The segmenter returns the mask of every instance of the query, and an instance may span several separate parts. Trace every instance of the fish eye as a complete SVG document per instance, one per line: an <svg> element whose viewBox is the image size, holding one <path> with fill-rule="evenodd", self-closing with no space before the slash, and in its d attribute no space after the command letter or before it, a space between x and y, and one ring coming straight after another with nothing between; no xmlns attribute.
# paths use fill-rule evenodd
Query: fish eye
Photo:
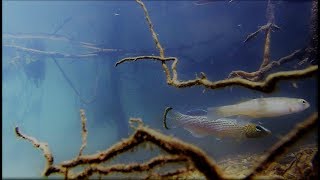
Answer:
<svg viewBox="0 0 320 180"><path fill-rule="evenodd" d="M304 100L301 101L303 102L301 103L306 104L306 101Z"/></svg>

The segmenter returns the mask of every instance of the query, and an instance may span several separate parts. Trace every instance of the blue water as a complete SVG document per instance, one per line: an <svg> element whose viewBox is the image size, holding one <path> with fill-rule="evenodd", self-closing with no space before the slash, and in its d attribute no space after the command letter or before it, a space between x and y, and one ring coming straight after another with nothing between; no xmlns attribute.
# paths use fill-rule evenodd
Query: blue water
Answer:
<svg viewBox="0 0 320 180"><path fill-rule="evenodd" d="M88 133L88 145L84 152L88 154L105 149L131 133L127 123L130 117L139 117L149 126L198 146L212 157L218 159L230 154L245 153L261 153L279 140L278 135L283 135L290 131L295 125L318 109L317 96L318 89L315 77L296 81L298 88L292 87L292 80L279 83L276 93L268 94L237 87L203 91L202 87L178 89L167 85L160 62L144 61L123 64L115 68L116 61L129 56L158 54L140 6L135 1L3 1L3 34L8 33L52 34L57 30L56 34L66 36L74 40L97 44L100 47L123 50L121 52L105 54L98 57L88 58L57 58L56 61L65 73L65 77L51 56L29 56L25 53L18 53L13 49L3 47L2 112L3 177L40 177L45 163L41 152L37 150L28 142L18 139L14 133L14 127L19 126L21 131L49 144L57 163L75 157L81 145L79 108L83 108L86 112ZM225 79L232 70L255 71L260 65L263 54L264 35L260 34L257 38L246 44L242 43L247 35L266 23L265 13L266 2L258 1L232 2L220 1L197 7L192 1L154 1L145 3L151 17L156 32L167 56L175 56L179 58L178 71L180 80L194 79L196 73L205 72L210 80ZM263 126L271 130L275 135L265 138L237 142L230 140L217 141L214 137L196 138L183 129L165 130L162 125L162 114L165 107L170 106L182 111L236 103L244 99L258 98L277 96L303 98L311 104L310 108L297 114L276 118L262 119ZM275 7L275 23L281 27L280 31L272 33L271 48L271 59L275 60L305 46L308 42L310 11L311 2L290 3L286 1L278 1ZM35 40L31 42L21 39L3 39L3 43L13 43L41 50L78 54L86 53L84 49L63 41ZM8 63L18 55L24 61L36 61L23 65ZM92 103L87 104L79 99L76 90L84 100L95 99ZM304 143L314 143L315 134ZM284 69L293 67L285 64Z"/></svg>

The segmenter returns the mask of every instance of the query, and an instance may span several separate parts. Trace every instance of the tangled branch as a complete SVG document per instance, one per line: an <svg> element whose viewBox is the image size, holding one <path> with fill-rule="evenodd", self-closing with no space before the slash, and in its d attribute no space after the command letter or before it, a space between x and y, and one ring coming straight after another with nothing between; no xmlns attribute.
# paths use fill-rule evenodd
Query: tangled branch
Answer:
<svg viewBox="0 0 320 180"><path fill-rule="evenodd" d="M309 47L300 49L293 52L287 56L283 57L276 61L270 62L270 51L271 31L280 29L280 27L274 24L274 6L270 0L268 0L267 9L267 13L266 15L269 22L265 25L260 27L257 31L253 33L248 35L248 36L244 42L247 42L257 36L258 32L265 31L265 40L264 49L263 60L258 70L253 72L247 72L239 70L233 71L229 74L228 78L239 77L253 81L258 81L262 79L264 75L276 66L280 66L288 62L298 59L303 60L297 64L300 65L307 61L314 56L316 56L312 54L318 53L313 49L317 49L316 43L310 42ZM312 39L317 38L317 35L313 32L318 28L313 25L317 23L317 19L314 18L317 13L317 7L313 4L317 4L317 1L313 1L311 9L311 21L310 26Z"/></svg>
<svg viewBox="0 0 320 180"><path fill-rule="evenodd" d="M148 26L151 33L156 46L159 51L160 56L144 56L130 57L119 60L115 65L116 66L128 61L148 60L152 60L161 61L163 70L164 70L166 77L167 84L179 88L183 88L195 86L202 86L206 88L213 89L221 88L236 85L263 92L268 93L272 92L274 90L276 83L280 80L287 80L298 79L306 77L311 77L316 73L318 69L318 65L311 66L305 69L301 70L295 70L278 72L268 75L264 81L257 82L252 80L260 79L263 73L267 72L273 67L280 64L285 62L295 57L295 53L286 57L282 58L277 62L269 63L270 51L270 40L271 36L270 34L272 29L281 29L273 23L274 19L273 10L273 6L270 0L268 1L267 14L269 19L269 23L259 28L259 30L253 35L249 35L247 39L251 39L259 32L263 30L267 31L266 35L266 39L264 51L264 58L259 71L252 73L247 73L243 71L236 71L231 73L230 76L233 78L224 79L226 80L212 81L208 80L206 76L202 71L200 74L202 76L196 78L192 80L182 81L178 80L177 66L178 62L178 58L174 57L165 57L164 50L159 41L147 9L144 4L141 0L136 0L137 2L143 9ZM171 67L171 72L166 63L168 61L173 61ZM248 75L249 78L242 78ZM236 76L242 76L243 77L233 77Z"/></svg>
<svg viewBox="0 0 320 180"><path fill-rule="evenodd" d="M158 56L139 56L137 57L133 57L125 58L117 62L116 65L117 66L122 63L129 61L146 60L152 60L161 61L163 65L167 61L173 61L171 68L173 76L171 79L170 71L167 67L165 68L167 83L172 86L179 88L183 88L195 86L203 86L209 89L215 89L220 88L237 85L245 87L249 89L255 90L267 93L271 93L279 80L286 80L299 79L315 75L318 69L318 65L314 65L302 70L298 70L284 71L274 73L267 76L264 81L255 82L245 79L238 77L216 81L211 81L207 79L206 75L201 71L200 76L193 80L183 81L178 80L178 74L176 68L178 61L178 59L174 57L163 58ZM270 66L266 66L265 71L271 70L271 66L275 66L278 64L273 62ZM285 57L281 59L282 63L290 57Z"/></svg>
<svg viewBox="0 0 320 180"><path fill-rule="evenodd" d="M112 146L108 149L104 151L90 155L83 155L82 151L86 145L86 138L87 134L86 125L86 120L84 110L80 110L81 121L82 125L82 145L80 148L80 152L76 158L54 165L54 158L47 144L39 141L33 137L26 135L20 131L18 127L15 128L15 132L17 136L26 140L42 151L46 161L46 166L43 175L48 177L52 174L57 174L64 175L66 179L77 179L88 178L94 174L107 175L114 173L149 172L155 167L160 167L170 163L187 163L186 167L172 172L168 172L161 174L153 172L147 177L164 177L176 175L196 170L200 172L208 179L223 179L229 177L222 173L217 164L200 149L192 145L175 138L163 134L143 125L141 119L136 119L132 118L130 121L138 123L134 133L128 138L121 141ZM253 169L246 179L250 179L254 177L259 177L258 173L267 168L271 163L275 161L275 158L283 154L285 150L307 134L309 129L314 126L315 126L318 121L318 113L314 113L308 118L299 124L280 141L270 148L259 163ZM118 164L106 166L101 164L113 158L121 155L122 153L129 152L139 145L145 143L149 143L157 145L161 149L168 153L168 155L159 155L143 163ZM80 166L88 166L80 172L74 173L71 169Z"/></svg>
<svg viewBox="0 0 320 180"><path fill-rule="evenodd" d="M77 157L71 160L63 162L57 165L53 165L53 157L46 143L39 143L39 141L32 137L26 135L20 132L17 126L15 130L17 136L29 141L37 148L43 151L45 158L46 156L47 165L43 174L48 177L52 174L60 174L65 175L67 179L75 179L88 177L95 173L106 175L110 173L119 172L128 173L133 171L138 172L148 171L154 167L173 162L183 162L190 161L193 167L201 171L208 178L213 177L220 178L221 174L216 165L203 151L196 147L169 136L167 136L147 127L140 123L138 125L134 134L104 151L91 155L82 155L82 151L86 144L86 132L85 123L86 121L84 111L80 110L82 122L82 135L83 139L79 154ZM155 144L160 148L170 154L166 156L161 155L145 163L139 164L136 163L132 164L123 164L113 165L106 167L100 164L130 150L145 142ZM71 169L82 165L89 165L89 167L77 174L72 172ZM131 121L140 122L135 119Z"/></svg>

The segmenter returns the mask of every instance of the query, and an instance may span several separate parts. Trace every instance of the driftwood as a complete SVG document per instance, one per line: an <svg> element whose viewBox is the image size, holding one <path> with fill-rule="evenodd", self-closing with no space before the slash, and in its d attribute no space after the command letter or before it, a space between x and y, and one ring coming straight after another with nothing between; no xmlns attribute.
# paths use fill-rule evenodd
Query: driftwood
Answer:
<svg viewBox="0 0 320 180"><path fill-rule="evenodd" d="M141 119L132 118L130 121L131 127L136 130L130 137L119 142L112 146L108 149L91 155L83 155L82 151L86 146L87 140L87 133L86 124L87 120L83 108L80 113L82 128L82 144L79 153L75 158L68 161L61 162L60 164L54 164L54 157L49 148L48 144L40 141L33 137L26 135L20 131L19 127L15 127L15 132L17 136L26 140L42 151L46 161L46 165L43 174L45 176L49 176L53 174L59 174L65 177L65 179L72 179L87 178L95 174L104 175L109 175L113 173L118 173L147 172L150 174L144 178L164 177L180 175L192 171L197 170L208 179L225 179L234 178L223 173L216 162L209 157L207 154L197 147L172 137L163 134L145 126ZM258 178L260 173L271 165L277 158L285 153L288 148L307 134L311 128L317 125L318 121L318 113L314 113L308 118L300 123L281 140L269 149L266 154L262 156L260 161L256 165L244 179ZM164 155L160 154L147 162L143 163L139 163L119 164L106 166L102 164L126 152L129 152L141 144L154 144L170 155ZM154 167L160 167L170 163L182 163L186 164L184 168L180 168L170 172L162 173L151 172ZM76 173L71 170L79 166L87 166L81 171Z"/></svg>

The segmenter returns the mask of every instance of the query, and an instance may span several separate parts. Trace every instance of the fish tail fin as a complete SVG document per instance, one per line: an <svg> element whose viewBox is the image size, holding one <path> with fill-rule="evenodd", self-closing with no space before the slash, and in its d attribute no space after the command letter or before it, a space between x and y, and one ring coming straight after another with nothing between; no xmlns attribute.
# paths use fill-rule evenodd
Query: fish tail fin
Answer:
<svg viewBox="0 0 320 180"><path fill-rule="evenodd" d="M178 127L181 124L182 114L177 111L171 110L174 108L168 107L165 110L165 111L163 119L163 124L166 129L174 128ZM168 126L168 119L170 123L170 128Z"/></svg>
<svg viewBox="0 0 320 180"><path fill-rule="evenodd" d="M208 117L214 117L216 120L216 118L227 117L234 116L235 114L232 109L228 106L223 106L219 107L212 107L208 108Z"/></svg>

